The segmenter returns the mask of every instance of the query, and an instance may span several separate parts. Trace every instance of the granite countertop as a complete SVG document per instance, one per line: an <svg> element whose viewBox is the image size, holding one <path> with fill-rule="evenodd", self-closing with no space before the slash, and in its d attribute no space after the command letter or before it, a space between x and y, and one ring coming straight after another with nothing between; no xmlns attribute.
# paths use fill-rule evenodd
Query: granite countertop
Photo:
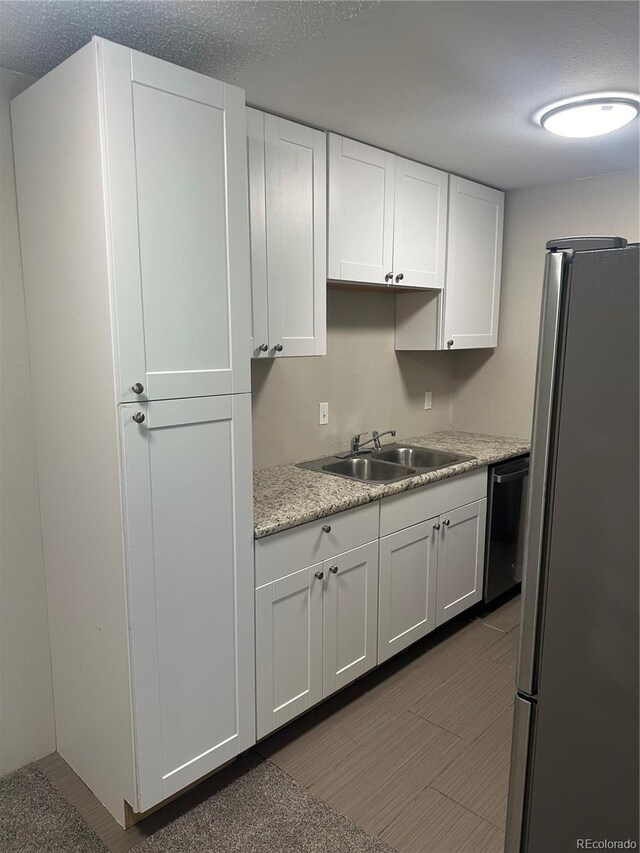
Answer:
<svg viewBox="0 0 640 853"><path fill-rule="evenodd" d="M500 461L530 451L530 442L525 439L448 430L405 439L394 439L394 442L452 451L476 458L389 484L366 483L300 468L293 463L254 471L254 536L260 538L329 515Z"/></svg>

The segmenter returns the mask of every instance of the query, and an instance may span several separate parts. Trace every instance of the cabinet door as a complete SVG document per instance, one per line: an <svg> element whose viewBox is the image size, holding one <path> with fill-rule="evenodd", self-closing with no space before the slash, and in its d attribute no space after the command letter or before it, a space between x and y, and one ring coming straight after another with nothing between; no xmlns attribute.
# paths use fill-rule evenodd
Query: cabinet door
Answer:
<svg viewBox="0 0 640 853"><path fill-rule="evenodd" d="M251 447L251 407L249 394L129 404L120 407L124 455L123 483L125 487L127 564L130 610L131 659L138 786L137 812L142 812L221 765L255 742L255 723ZM145 415L141 424L133 416Z"/></svg>
<svg viewBox="0 0 640 853"><path fill-rule="evenodd" d="M384 284L387 275L391 275L393 267L393 221L395 156L353 140L330 134L329 139L328 275L328 279Z"/></svg>
<svg viewBox="0 0 640 853"><path fill-rule="evenodd" d="M486 515L486 498L446 513L441 518L438 569L437 596L437 626L442 624L481 600L482 592Z"/></svg>
<svg viewBox="0 0 640 853"><path fill-rule="evenodd" d="M182 398L250 391L249 341L250 337L250 290L246 160L246 122L243 90L100 39L99 46L103 118L103 152L108 206L110 266L115 308L120 400ZM138 382L145 388L138 397L131 389Z"/></svg>
<svg viewBox="0 0 640 853"><path fill-rule="evenodd" d="M249 202L251 275L252 310L252 327L251 352L252 358L273 358L278 353L270 342L269 331L269 303L267 277L265 170L264 113L255 109L247 108L247 139Z"/></svg>
<svg viewBox="0 0 640 853"><path fill-rule="evenodd" d="M378 542L376 541L342 554L324 563L323 668L323 695L326 696L343 687L372 668L376 663L378 577Z"/></svg>
<svg viewBox="0 0 640 853"><path fill-rule="evenodd" d="M493 347L497 345L502 253L504 193L454 176L450 180L447 267L444 319L444 347L451 349Z"/></svg>
<svg viewBox="0 0 640 853"><path fill-rule="evenodd" d="M318 563L256 589L256 671L257 737L261 738L303 712L322 699L322 623L323 593L322 564Z"/></svg>
<svg viewBox="0 0 640 853"><path fill-rule="evenodd" d="M419 163L396 157L395 172L395 201L393 261L394 285L439 289L444 287L445 269L448 184L448 174Z"/></svg>
<svg viewBox="0 0 640 853"><path fill-rule="evenodd" d="M323 132L267 114L265 118L265 160L268 305L270 346L282 345L281 356L306 356L326 354L326 140Z"/></svg>
<svg viewBox="0 0 640 853"><path fill-rule="evenodd" d="M380 574L378 642L378 663L383 662L436 628L436 583L438 552L437 517L380 539Z"/></svg>

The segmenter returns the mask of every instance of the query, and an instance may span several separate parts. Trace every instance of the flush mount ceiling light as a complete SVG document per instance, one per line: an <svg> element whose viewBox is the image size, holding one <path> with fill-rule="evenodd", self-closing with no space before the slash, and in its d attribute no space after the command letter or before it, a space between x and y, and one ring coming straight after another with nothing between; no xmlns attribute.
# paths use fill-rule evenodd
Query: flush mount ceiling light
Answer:
<svg viewBox="0 0 640 853"><path fill-rule="evenodd" d="M582 138L598 136L617 130L631 121L638 115L640 107L640 99L636 94L613 92L602 92L559 101L544 108L536 117L543 128L557 135L574 138Z"/></svg>

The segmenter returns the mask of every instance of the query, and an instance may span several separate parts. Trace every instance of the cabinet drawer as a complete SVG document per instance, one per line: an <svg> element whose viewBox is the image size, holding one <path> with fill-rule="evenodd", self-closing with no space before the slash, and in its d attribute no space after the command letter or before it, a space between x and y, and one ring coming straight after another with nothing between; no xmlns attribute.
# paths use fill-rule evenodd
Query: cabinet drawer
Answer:
<svg viewBox="0 0 640 853"><path fill-rule="evenodd" d="M468 473L452 477L421 488L386 498L381 501L380 518L380 537L385 536L466 504L485 498L487 493L487 468L483 467Z"/></svg>
<svg viewBox="0 0 640 853"><path fill-rule="evenodd" d="M377 539L379 534L379 502L372 503L330 516L257 540L255 546L256 587L274 581L299 569L322 561Z"/></svg>

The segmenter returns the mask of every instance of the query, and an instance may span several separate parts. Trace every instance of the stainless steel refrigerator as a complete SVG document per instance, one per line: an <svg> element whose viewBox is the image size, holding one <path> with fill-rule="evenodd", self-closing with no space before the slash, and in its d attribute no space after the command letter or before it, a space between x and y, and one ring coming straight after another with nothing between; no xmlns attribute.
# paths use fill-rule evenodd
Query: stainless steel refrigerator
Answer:
<svg viewBox="0 0 640 853"><path fill-rule="evenodd" d="M560 853L587 848L595 842L631 841L638 845L638 609L639 583L638 515L639 421L638 417L639 249L622 238L581 237L548 242L538 359L523 586L523 598L505 853Z"/></svg>

